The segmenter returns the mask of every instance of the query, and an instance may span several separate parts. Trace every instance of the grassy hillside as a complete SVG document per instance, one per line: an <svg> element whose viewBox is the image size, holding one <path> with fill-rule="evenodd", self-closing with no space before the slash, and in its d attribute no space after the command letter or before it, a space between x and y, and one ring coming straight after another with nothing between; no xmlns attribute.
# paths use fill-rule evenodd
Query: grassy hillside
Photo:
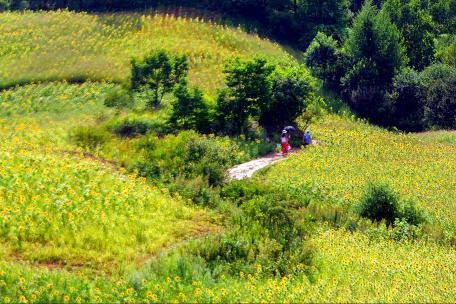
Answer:
<svg viewBox="0 0 456 304"><path fill-rule="evenodd" d="M69 132L75 127L117 122L131 116L142 121L167 120L167 105L159 111L117 110L104 107L105 96L117 85L105 80L124 81L129 78L129 59L158 47L189 55L191 82L213 92L223 84L222 68L224 60L232 55L247 56L262 54L273 60L293 60L280 46L234 29L204 22L161 15L145 16L135 14L93 15L62 11L58 12L1 13L0 21L0 87L39 81L60 80L54 83L25 85L0 92L0 302L241 302L382 302L451 301L455 298L456 264L454 249L456 220L452 216L456 210L456 149L452 132L417 135L397 135L352 118L329 115L311 126L312 136L320 142L259 173L250 186L235 185L227 190L239 201L222 200L218 188L204 188L204 179L182 180L175 188L183 192L172 193L159 183L155 185L119 167L134 154L141 137L127 139L111 134L108 143L87 153L69 141ZM428 213L430 222L419 228L430 234L428 238L406 238L411 226L387 228L356 216L354 210L368 181L386 182L404 198L415 200L418 207ZM198 153L225 151L232 162L249 159L245 152L260 153L260 142L209 135L204 137L192 134ZM175 135L145 137L150 145L141 148L151 153L163 166L183 166L177 146L183 138ZM293 235L295 229L305 229L307 234L299 234L299 248L288 257L295 263L279 274L276 262L284 258L272 233L279 234L290 227L273 228L276 221L298 223L285 236ZM351 214L356 220L350 225L331 224L318 218L319 210L333 216ZM212 203L213 210L193 205L185 195L201 197ZM302 253L311 255L311 264L296 262ZM255 255L269 264L263 266L254 259ZM70 84L62 80L84 82L80 84ZM225 225L224 230L213 222ZM261 221L271 224L264 228Z"/></svg>
<svg viewBox="0 0 456 304"><path fill-rule="evenodd" d="M124 268L133 267L162 248L193 234L203 227L207 226L205 213L185 206L185 202L170 198L166 192L146 184L144 180L128 174L94 158L88 158L76 151L70 153L71 146L67 141L67 131L70 127L94 118L94 114L102 108L103 94L111 85L87 83L83 85L34 85L0 94L0 142L0 176L0 242L3 260L53 265L65 268L81 268L89 271L104 272L122 272Z"/></svg>
<svg viewBox="0 0 456 304"><path fill-rule="evenodd" d="M322 122L312 128L315 138L321 139L321 145L307 149L286 162L280 163L267 173L266 178L272 180L286 188L293 189L309 189L315 193L319 193L346 207L353 207L359 199L368 182L386 182L396 191L400 193L403 197L416 200L420 206L428 211L436 220L452 226L456 223L452 215L456 208L456 149L452 144L429 141L425 142L416 140L414 136L402 135L397 135L361 122L335 117L328 117Z"/></svg>
<svg viewBox="0 0 456 304"><path fill-rule="evenodd" d="M221 73L224 61L228 56L248 56L260 54L279 59L289 58L286 52L278 45L245 33L241 30L208 23L198 19L175 18L169 15L142 15L138 14L96 15L60 11L48 12L0 13L0 88L33 81L62 80L82 81L87 80L103 80L124 81L128 79L130 71L129 63L133 56L139 57L156 48L164 48L170 51L188 55L190 64L190 80L192 84L197 84L208 90L214 90L221 85L223 79Z"/></svg>

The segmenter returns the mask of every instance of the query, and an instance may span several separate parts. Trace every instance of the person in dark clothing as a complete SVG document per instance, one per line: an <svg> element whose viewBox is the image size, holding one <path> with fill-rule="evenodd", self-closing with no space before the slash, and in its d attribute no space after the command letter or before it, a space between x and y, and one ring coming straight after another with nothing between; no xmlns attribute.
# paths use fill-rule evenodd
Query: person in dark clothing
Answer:
<svg viewBox="0 0 456 304"><path fill-rule="evenodd" d="M312 140L311 135L309 130L307 130L304 135L303 138L304 146L307 146L312 144Z"/></svg>

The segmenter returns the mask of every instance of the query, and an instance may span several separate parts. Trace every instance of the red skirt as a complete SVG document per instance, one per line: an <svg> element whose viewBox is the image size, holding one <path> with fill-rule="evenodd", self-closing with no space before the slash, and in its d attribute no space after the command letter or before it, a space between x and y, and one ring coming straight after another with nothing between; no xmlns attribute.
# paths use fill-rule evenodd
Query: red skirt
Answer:
<svg viewBox="0 0 456 304"><path fill-rule="evenodd" d="M281 144L282 150L282 154L286 154L288 152L289 148L289 144L288 142L284 142L282 143Z"/></svg>

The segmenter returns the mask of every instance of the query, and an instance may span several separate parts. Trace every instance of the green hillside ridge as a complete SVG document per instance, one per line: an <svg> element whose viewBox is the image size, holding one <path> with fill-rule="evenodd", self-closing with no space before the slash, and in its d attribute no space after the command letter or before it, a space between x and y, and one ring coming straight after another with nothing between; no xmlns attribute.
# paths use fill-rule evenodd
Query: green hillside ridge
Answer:
<svg viewBox="0 0 456 304"><path fill-rule="evenodd" d="M205 22L201 18L190 19L160 14L150 15L136 14L106 14L98 15L83 13L74 13L65 11L43 12L1 13L0 18L0 73L0 88L10 87L19 84L41 81L49 81L64 80L82 82L86 80L98 81L105 80L123 82L129 79L131 57L140 58L152 49L163 48L169 51L187 55L190 63L190 83L199 85L208 90L213 91L221 86L223 79L221 73L225 59L232 56L244 57L260 54L276 59L292 60L291 56L286 53L281 46L253 35L246 34L242 30Z"/></svg>

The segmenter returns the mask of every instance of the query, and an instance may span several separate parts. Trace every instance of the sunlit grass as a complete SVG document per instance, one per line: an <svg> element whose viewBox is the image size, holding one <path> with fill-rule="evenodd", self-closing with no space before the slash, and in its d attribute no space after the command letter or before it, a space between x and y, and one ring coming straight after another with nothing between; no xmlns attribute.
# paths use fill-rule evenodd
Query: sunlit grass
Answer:
<svg viewBox="0 0 456 304"><path fill-rule="evenodd" d="M66 11L49 12L0 13L0 87L37 81L67 80L72 81L99 80L128 81L130 70L129 64L132 57L140 57L156 48L164 48L172 52L185 54L189 57L191 83L200 85L211 92L223 85L222 69L225 60L232 56L249 56L260 54L268 56L274 60L292 60L290 56L278 45L254 35L247 34L240 29L209 23L197 18L189 19L160 14L152 15L130 14L102 15L92 15L84 13L73 13Z"/></svg>

